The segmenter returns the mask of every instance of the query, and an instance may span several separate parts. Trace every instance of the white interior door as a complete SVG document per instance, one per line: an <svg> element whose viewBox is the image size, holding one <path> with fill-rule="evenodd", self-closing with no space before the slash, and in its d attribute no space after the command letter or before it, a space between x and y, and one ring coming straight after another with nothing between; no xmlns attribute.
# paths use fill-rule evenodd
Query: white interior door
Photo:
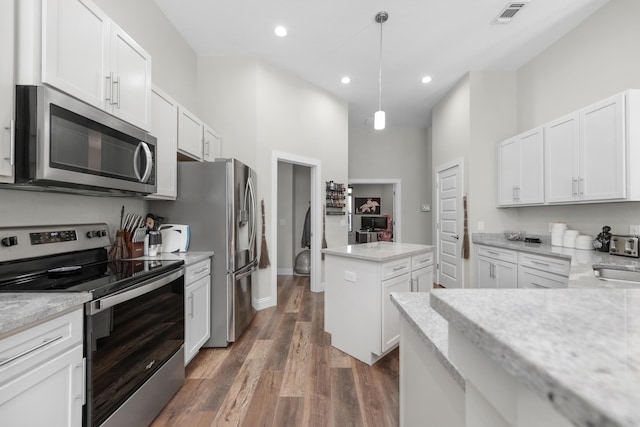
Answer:
<svg viewBox="0 0 640 427"><path fill-rule="evenodd" d="M447 288L462 288L462 260L461 256L462 226L460 215L462 185L461 178L460 163L439 170L437 178L438 209L437 230L438 265L437 274L437 283Z"/></svg>

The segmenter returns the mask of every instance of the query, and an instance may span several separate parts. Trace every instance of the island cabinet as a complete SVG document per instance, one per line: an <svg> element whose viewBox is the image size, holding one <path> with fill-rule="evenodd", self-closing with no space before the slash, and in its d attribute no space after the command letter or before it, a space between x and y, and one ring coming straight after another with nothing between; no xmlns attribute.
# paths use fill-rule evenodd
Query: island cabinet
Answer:
<svg viewBox="0 0 640 427"><path fill-rule="evenodd" d="M5 426L31 426L78 427L82 425L82 408L85 401L85 360L83 356L83 309L78 309L4 338L0 340L0 425Z"/></svg>
<svg viewBox="0 0 640 427"><path fill-rule="evenodd" d="M400 332L399 315L389 296L393 292L410 292L412 288L412 256L433 252L433 246L404 244L391 242L378 242L325 250L325 277L326 281L325 300L325 330L331 334L331 345L370 365L374 363L398 345Z"/></svg>

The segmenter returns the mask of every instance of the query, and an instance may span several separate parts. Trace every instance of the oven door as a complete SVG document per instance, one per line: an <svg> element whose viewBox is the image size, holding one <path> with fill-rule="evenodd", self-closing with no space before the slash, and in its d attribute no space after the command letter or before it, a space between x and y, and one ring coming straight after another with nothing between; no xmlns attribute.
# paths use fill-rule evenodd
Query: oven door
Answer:
<svg viewBox="0 0 640 427"><path fill-rule="evenodd" d="M123 291L88 303L85 307L86 317L87 397L84 421L84 426L119 425L147 425L155 416L182 383L184 379L183 345L184 341L184 269L180 268L152 279L147 280ZM164 402L158 394L164 390L172 390ZM164 372L164 365L172 365L171 372Z"/></svg>

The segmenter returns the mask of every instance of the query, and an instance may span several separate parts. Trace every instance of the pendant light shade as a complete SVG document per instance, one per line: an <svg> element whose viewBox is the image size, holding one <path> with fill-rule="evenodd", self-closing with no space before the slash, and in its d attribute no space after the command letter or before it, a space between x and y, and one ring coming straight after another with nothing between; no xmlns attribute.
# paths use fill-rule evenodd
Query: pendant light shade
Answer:
<svg viewBox="0 0 640 427"><path fill-rule="evenodd" d="M380 110L375 112L374 117L374 129L377 130L381 130L385 128L385 112Z"/></svg>
<svg viewBox="0 0 640 427"><path fill-rule="evenodd" d="M386 121L385 117L385 113L382 109L381 103L382 93L382 24L387 21L388 17L388 12L384 11L379 11L375 16L375 21L380 24L380 33L379 56L379 100L378 111L375 112L374 119L374 130L381 130L385 128Z"/></svg>

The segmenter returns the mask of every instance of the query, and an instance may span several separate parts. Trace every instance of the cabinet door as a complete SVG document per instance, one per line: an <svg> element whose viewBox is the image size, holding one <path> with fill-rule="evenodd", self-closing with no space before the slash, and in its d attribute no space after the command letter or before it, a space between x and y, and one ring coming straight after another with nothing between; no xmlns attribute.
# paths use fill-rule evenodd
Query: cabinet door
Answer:
<svg viewBox="0 0 640 427"><path fill-rule="evenodd" d="M221 157L221 140L219 136L212 129L205 125L203 125L203 161L212 161L216 159Z"/></svg>
<svg viewBox="0 0 640 427"><path fill-rule="evenodd" d="M85 367L82 355L82 346L79 345L66 352L59 355L7 382L0 385L0 411L3 427L41 426L62 427L78 427L82 425L82 407L85 397L84 371Z"/></svg>
<svg viewBox="0 0 640 427"><path fill-rule="evenodd" d="M433 287L433 265L427 267L416 270L412 272L412 287L411 291L416 292L429 292Z"/></svg>
<svg viewBox="0 0 640 427"><path fill-rule="evenodd" d="M185 289L185 366L194 357L205 342L209 339L210 335L210 276L206 276L198 280L192 284L187 285Z"/></svg>
<svg viewBox="0 0 640 427"><path fill-rule="evenodd" d="M398 344L400 331L399 320L399 312L389 297L391 292L411 292L411 278L410 274L405 274L388 280L382 281L382 343L382 352L386 351Z"/></svg>
<svg viewBox="0 0 640 427"><path fill-rule="evenodd" d="M517 174L517 170L519 166L518 155L518 146L516 138L504 141L498 145L498 206L504 206L513 205L515 202L515 197Z"/></svg>
<svg viewBox="0 0 640 427"><path fill-rule="evenodd" d="M108 66L109 27L110 23L109 18L89 0L42 0L42 81L79 98L101 109L105 108L105 89L108 85L106 79L109 75Z"/></svg>
<svg viewBox="0 0 640 427"><path fill-rule="evenodd" d="M518 268L517 264L509 263L502 261L497 260L493 260L492 262L494 266L493 268L494 272L496 287L499 288L517 288L518 284Z"/></svg>
<svg viewBox="0 0 640 427"><path fill-rule="evenodd" d="M579 113L574 113L547 124L544 128L545 181L545 200L549 203L571 202L578 198L579 152Z"/></svg>
<svg viewBox="0 0 640 427"><path fill-rule="evenodd" d="M579 190L581 200L597 200L620 199L626 197L625 175L626 177L625 164L624 103L624 95L622 94L611 98L604 100L581 111L580 116L581 121L580 138L580 175Z"/></svg>
<svg viewBox="0 0 640 427"><path fill-rule="evenodd" d="M491 259L483 256L478 256L476 277L477 277L476 284L477 288L497 288L496 279L494 273L494 267Z"/></svg>
<svg viewBox="0 0 640 427"><path fill-rule="evenodd" d="M0 15L0 52L3 52L4 57L0 64L0 182L13 182L14 168L13 114L14 96L14 18L14 1L10 0L3 0L0 4L2 8L2 12Z"/></svg>
<svg viewBox="0 0 640 427"><path fill-rule="evenodd" d="M202 134L203 124L198 118L182 106L178 106L178 150L184 154L198 160L202 159Z"/></svg>
<svg viewBox="0 0 640 427"><path fill-rule="evenodd" d="M145 130L149 130L150 114L151 78L151 57L128 35L120 28L112 22L111 29L111 38L110 42L112 83L110 92L112 109L113 114L132 124Z"/></svg>
<svg viewBox="0 0 640 427"><path fill-rule="evenodd" d="M518 204L539 204L544 203L544 177L543 172L544 168L543 147L543 128L537 128L519 136L518 141L519 146L518 155L518 172L516 187L516 196Z"/></svg>
<svg viewBox="0 0 640 427"><path fill-rule="evenodd" d="M178 104L172 99L158 88L152 87L151 110L151 133L157 138L156 155L156 174L157 192L148 198L162 198L175 199L177 196L177 142Z"/></svg>

